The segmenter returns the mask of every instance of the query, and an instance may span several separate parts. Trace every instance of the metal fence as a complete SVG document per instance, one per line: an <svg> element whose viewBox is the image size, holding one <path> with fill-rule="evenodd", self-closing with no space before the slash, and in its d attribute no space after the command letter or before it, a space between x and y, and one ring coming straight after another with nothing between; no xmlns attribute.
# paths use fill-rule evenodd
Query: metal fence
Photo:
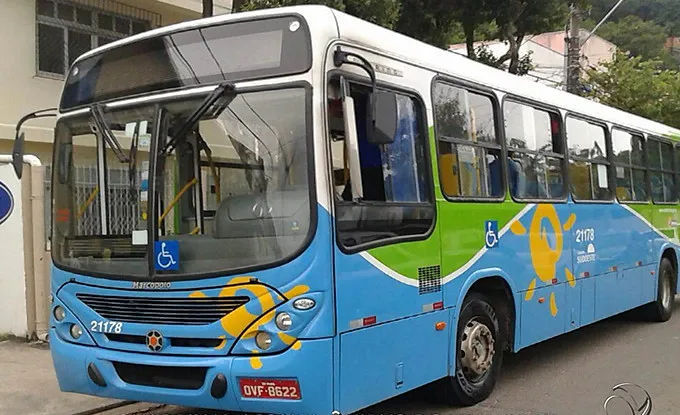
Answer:
<svg viewBox="0 0 680 415"><path fill-rule="evenodd" d="M106 194L108 204L109 234L131 234L132 230L136 229L141 215L139 203L132 202L139 193L139 185L141 176L138 172L137 185L131 189L127 169L114 169L108 168L108 187ZM98 189L97 166L78 166L74 168L74 207L78 211L74 213L79 217L75 222L75 231L77 235L96 235L101 234L101 221L100 208L101 194ZM44 181L45 189L45 219L46 237L50 238L52 227L52 208L51 165L46 165Z"/></svg>

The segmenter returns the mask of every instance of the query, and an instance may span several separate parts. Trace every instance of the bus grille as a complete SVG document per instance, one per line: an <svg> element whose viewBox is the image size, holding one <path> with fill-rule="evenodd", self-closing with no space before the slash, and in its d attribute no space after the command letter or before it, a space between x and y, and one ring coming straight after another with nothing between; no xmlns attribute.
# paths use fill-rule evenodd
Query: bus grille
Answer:
<svg viewBox="0 0 680 415"><path fill-rule="evenodd" d="M78 293L77 298L101 316L113 321L148 324L191 325L207 325L217 321L249 301L249 297L243 296L207 298L167 298L127 297Z"/></svg>
<svg viewBox="0 0 680 415"><path fill-rule="evenodd" d="M124 363L113 361L113 365L116 372L123 382L130 384L145 386L189 390L198 390L203 386L208 368L204 367L171 367Z"/></svg>

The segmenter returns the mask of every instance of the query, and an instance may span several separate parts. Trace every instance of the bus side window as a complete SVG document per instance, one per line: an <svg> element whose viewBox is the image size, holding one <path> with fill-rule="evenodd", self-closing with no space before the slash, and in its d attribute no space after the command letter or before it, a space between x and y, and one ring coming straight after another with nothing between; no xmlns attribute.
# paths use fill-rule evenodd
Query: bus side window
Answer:
<svg viewBox="0 0 680 415"><path fill-rule="evenodd" d="M442 191L446 196L458 198L501 198L505 192L503 179L500 142L496 132L496 120L493 102L490 97L442 82L437 82L433 94L437 141L438 145L439 163Z"/></svg>
<svg viewBox="0 0 680 415"><path fill-rule="evenodd" d="M616 196L621 201L648 201L646 187L646 171L644 159L644 140L641 136L628 133L614 127L612 134L612 142L616 189Z"/></svg>
<svg viewBox="0 0 680 415"><path fill-rule="evenodd" d="M651 192L652 198L655 203L669 203L674 202L678 199L675 190L675 176L673 173L673 159L672 144L653 139L648 140L648 164L650 171L650 176Z"/></svg>
<svg viewBox="0 0 680 415"><path fill-rule="evenodd" d="M609 183L610 168L607 149L605 128L600 125L569 116L566 125L569 147L569 157L570 185L572 194L575 200L590 201L609 201L613 198Z"/></svg>
<svg viewBox="0 0 680 415"><path fill-rule="evenodd" d="M434 218L434 208L427 157L427 135L423 133L425 120L421 117L420 106L414 98L397 93L397 129L393 143L381 145L372 144L367 139L370 87L351 83L350 90L354 103L363 191L363 199L357 203L352 203L352 190L345 144L344 120L338 80L332 80L328 89L328 116L336 208L338 234L342 245L346 248L353 248L366 243L376 243L383 239L424 236L428 233Z"/></svg>
<svg viewBox="0 0 680 415"><path fill-rule="evenodd" d="M512 192L513 197L517 199L561 199L565 197L563 161L564 157L564 149L561 132L561 122L558 114L511 101L506 101L504 105L504 118L508 151L519 168L518 174L525 185L516 187L516 191Z"/></svg>

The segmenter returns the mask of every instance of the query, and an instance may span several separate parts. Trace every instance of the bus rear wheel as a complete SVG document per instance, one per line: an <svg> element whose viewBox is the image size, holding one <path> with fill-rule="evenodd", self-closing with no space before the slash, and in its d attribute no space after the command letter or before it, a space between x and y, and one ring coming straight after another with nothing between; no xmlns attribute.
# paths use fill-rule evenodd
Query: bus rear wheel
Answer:
<svg viewBox="0 0 680 415"><path fill-rule="evenodd" d="M454 376L445 379L445 398L448 403L455 405L472 406L488 398L494 389L502 363L504 344L496 311L494 306L495 302L492 298L473 292L468 295L463 304L458 321L456 341L456 363Z"/></svg>
<svg viewBox="0 0 680 415"><path fill-rule="evenodd" d="M652 321L659 322L664 322L670 319L673 311L674 299L676 293L675 280L675 270L670 260L664 257L660 263L658 280L657 299L648 305L647 310L647 314Z"/></svg>

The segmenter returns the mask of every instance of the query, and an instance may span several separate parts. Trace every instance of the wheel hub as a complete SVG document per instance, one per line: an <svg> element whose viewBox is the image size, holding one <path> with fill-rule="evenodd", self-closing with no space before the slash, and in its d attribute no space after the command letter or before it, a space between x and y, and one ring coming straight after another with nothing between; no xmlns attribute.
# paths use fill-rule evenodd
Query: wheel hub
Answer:
<svg viewBox="0 0 680 415"><path fill-rule="evenodd" d="M477 321L469 321L462 334L461 349L461 360L463 371L467 374L471 374L477 377L484 376L491 366L495 352L494 345L495 342L491 332L487 326Z"/></svg>

